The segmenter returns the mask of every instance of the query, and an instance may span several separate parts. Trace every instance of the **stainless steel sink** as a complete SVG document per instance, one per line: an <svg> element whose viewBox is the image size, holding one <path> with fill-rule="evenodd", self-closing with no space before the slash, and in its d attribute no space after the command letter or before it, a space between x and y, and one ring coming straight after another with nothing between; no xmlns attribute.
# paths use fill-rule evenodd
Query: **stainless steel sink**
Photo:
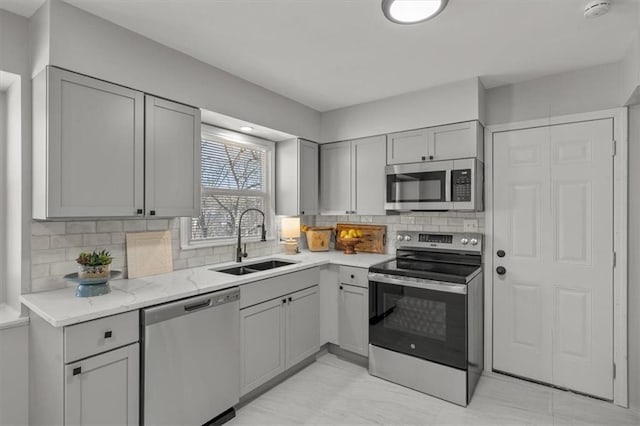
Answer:
<svg viewBox="0 0 640 426"><path fill-rule="evenodd" d="M213 271L236 275L244 275L268 270L281 267L290 265L296 263L294 262L273 259L266 261L238 266L229 267L221 269L213 268L209 270Z"/></svg>

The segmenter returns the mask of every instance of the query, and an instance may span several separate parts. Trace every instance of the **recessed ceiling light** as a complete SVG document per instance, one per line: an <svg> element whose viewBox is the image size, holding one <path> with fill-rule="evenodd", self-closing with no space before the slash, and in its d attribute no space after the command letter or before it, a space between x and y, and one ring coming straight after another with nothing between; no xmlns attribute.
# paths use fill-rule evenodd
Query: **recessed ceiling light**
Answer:
<svg viewBox="0 0 640 426"><path fill-rule="evenodd" d="M240 130L244 132L251 132L253 131L253 127L247 126L244 126L240 127Z"/></svg>
<svg viewBox="0 0 640 426"><path fill-rule="evenodd" d="M382 6L383 12L387 18L393 22L401 24L411 24L425 21L434 17L440 13L445 7L448 0L382 0Z"/></svg>

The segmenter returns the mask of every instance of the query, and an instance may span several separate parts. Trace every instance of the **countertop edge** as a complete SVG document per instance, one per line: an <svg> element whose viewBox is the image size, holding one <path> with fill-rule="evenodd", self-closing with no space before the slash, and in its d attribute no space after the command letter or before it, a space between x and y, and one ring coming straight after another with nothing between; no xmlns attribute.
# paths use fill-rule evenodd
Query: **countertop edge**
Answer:
<svg viewBox="0 0 640 426"><path fill-rule="evenodd" d="M327 265L350 266L368 268L358 261L356 257L344 259L329 259L325 258L313 259L301 259L298 263L280 268L265 271L255 275L236 276L224 274L217 277L224 282L207 285L199 285L194 282L192 289L181 291L175 294L163 294L158 297L136 301L136 295L131 295L131 302L80 315L62 319L57 319L42 308L41 304L30 299L41 297L47 293L59 292L63 290L53 290L49 292L44 292L21 295L18 300L32 312L54 327L63 327L107 317L160 304L174 301L198 295L222 290L281 275L300 271L311 268ZM234 261L222 264L210 265L173 272L185 275L185 281L191 281L189 274L197 274L212 268L223 268L227 265L234 265ZM295 260L295 257L277 254L254 259L250 262L262 259L277 259L283 258ZM137 279L142 282L155 279L167 279L168 274L152 277L147 277L143 280ZM128 292L118 288L116 279L112 292L121 292L124 298ZM380 254L380 262L395 256L388 254ZM91 298L85 299L88 304L93 306ZM25 317L24 321L28 322L29 318Z"/></svg>

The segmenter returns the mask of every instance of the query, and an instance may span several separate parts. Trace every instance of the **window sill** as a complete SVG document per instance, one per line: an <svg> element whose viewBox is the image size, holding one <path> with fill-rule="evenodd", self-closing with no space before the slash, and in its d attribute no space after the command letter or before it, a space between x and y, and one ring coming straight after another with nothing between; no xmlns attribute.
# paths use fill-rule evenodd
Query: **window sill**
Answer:
<svg viewBox="0 0 640 426"><path fill-rule="evenodd" d="M232 239L216 240L204 241L181 243L180 250L192 250L202 248L215 247L232 246L236 246L237 242L237 237ZM242 244L249 243L256 243L261 241L259 237L245 238L244 236L242 239ZM277 242L277 239L273 238L267 238L265 242L270 243Z"/></svg>
<svg viewBox="0 0 640 426"><path fill-rule="evenodd" d="M25 325L29 323L29 317L23 317L20 312L14 309L8 305L3 302L0 306L0 330L5 329L21 326Z"/></svg>

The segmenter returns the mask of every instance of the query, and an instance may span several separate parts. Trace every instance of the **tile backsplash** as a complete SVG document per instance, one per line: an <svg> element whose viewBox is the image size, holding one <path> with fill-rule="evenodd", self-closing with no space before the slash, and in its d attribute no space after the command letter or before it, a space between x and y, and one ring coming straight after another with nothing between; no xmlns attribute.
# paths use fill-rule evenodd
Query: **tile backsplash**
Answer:
<svg viewBox="0 0 640 426"><path fill-rule="evenodd" d="M478 222L478 232L483 234L485 229L484 212L446 212L416 212L402 213L398 215L377 215L373 216L361 215L335 216L315 216L314 226L332 226L338 223L360 223L364 224L368 223L380 225L387 225L387 242L386 251L391 254L395 252L395 242L398 231L455 232L464 232L463 223L464 219L476 219Z"/></svg>
<svg viewBox="0 0 640 426"><path fill-rule="evenodd" d="M129 232L136 232L170 230L172 234L173 264L175 270L232 261L235 255L235 245L230 245L184 250L180 249L180 218L166 219L94 220L66 221L32 221L31 261L32 265L32 292L64 288L67 284L61 276L77 271L75 259L80 252L98 249L106 249L114 255L113 268L124 272L125 278L127 269L126 258L125 235ZM432 212L411 212L398 215L378 216L355 215L345 216L303 216L301 222L311 226L333 226L337 223L369 223L387 225L387 253L394 253L397 232L403 230L442 232L463 232L463 219L478 219L478 232L484 232L484 213ZM250 258L281 253L284 247L276 240L270 240L265 243L257 242L246 244ZM302 237L300 243L301 248L306 248L306 238ZM279 235L277 228L272 235Z"/></svg>
<svg viewBox="0 0 640 426"><path fill-rule="evenodd" d="M61 288L67 285L61 276L78 271L75 260L80 252L104 249L110 251L114 258L111 268L123 271L125 278L127 273L125 238L126 233L133 232L170 230L172 235L173 259L173 266L175 270L231 261L235 258L235 245L230 245L183 250L180 247L180 219L151 219L68 221L32 221L32 239L31 244L32 282L31 291L36 292ZM283 247L276 239L265 242L247 243L247 250L250 258L280 253Z"/></svg>

